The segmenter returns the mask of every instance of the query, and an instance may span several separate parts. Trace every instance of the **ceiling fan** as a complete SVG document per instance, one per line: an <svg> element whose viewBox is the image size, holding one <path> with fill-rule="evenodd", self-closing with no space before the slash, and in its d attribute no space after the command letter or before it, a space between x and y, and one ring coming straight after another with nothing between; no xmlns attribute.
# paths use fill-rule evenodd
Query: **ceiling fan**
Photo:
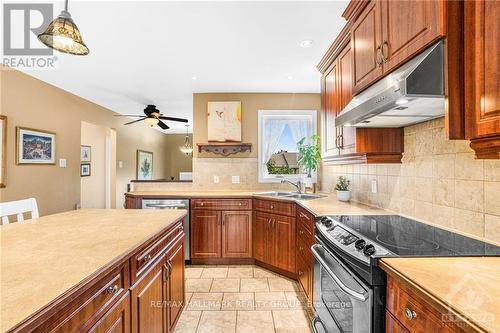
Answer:
<svg viewBox="0 0 500 333"><path fill-rule="evenodd" d="M187 124L188 120L186 119L173 117L169 117L165 116L157 109L155 105L148 105L144 110L145 116L135 115L114 115L117 116L134 117L138 117L141 119L134 120L124 124L127 125L142 121L144 120L145 123L151 127L158 125L161 129L166 130L170 128L167 124L165 124L162 120L182 122Z"/></svg>

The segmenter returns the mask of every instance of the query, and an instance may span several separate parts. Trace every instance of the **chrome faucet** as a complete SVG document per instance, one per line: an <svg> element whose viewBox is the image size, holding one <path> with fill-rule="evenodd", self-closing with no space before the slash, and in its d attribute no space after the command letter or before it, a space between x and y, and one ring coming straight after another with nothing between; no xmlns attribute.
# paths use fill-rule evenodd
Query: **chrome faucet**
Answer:
<svg viewBox="0 0 500 333"><path fill-rule="evenodd" d="M297 181L297 183L295 183L287 179L283 179L282 178L281 183L287 183L295 187L298 194L301 194L302 192L302 181L300 180Z"/></svg>

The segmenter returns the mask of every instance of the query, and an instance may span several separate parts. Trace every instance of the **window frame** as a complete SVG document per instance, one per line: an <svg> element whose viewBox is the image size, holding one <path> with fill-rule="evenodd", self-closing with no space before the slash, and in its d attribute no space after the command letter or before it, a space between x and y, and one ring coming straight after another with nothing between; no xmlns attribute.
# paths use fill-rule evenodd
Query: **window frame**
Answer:
<svg viewBox="0 0 500 333"><path fill-rule="evenodd" d="M311 118L313 123L313 134L317 134L317 110L268 110L262 109L258 111L258 183L280 183L283 178L292 181L297 181L302 179L308 175L302 173L296 174L271 175L267 173L267 168L263 162L263 152L262 145L263 147L262 139L264 124L266 118L284 119L299 118ZM313 182L317 182L317 170L311 173Z"/></svg>

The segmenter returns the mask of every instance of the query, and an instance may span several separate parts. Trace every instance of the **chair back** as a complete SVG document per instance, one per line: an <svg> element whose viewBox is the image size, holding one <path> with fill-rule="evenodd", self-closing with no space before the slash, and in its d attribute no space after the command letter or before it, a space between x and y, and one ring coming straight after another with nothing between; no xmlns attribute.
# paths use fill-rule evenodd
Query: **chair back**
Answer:
<svg viewBox="0 0 500 333"><path fill-rule="evenodd" d="M36 199L32 198L27 199L8 202L0 203L0 214L2 225L9 224L9 216L16 215L17 222L24 222L24 213L31 213L31 218L34 219L39 217L38 207L37 204Z"/></svg>

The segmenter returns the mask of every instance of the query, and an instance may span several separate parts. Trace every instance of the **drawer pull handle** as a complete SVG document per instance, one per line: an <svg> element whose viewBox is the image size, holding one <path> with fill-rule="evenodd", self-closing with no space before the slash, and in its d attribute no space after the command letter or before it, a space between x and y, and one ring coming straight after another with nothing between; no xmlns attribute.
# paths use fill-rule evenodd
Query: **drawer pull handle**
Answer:
<svg viewBox="0 0 500 333"><path fill-rule="evenodd" d="M301 251L302 253L304 249L301 245L299 248L300 253Z"/></svg>
<svg viewBox="0 0 500 333"><path fill-rule="evenodd" d="M118 292L119 288L118 285L114 284L116 285L110 286L106 289L106 293L111 294L109 295L114 295Z"/></svg>
<svg viewBox="0 0 500 333"><path fill-rule="evenodd" d="M299 230L299 235L303 235L305 233L301 230Z"/></svg>
<svg viewBox="0 0 500 333"><path fill-rule="evenodd" d="M405 315L408 320L412 320L417 317L417 313L413 310L412 310L407 307L406 307L404 311L405 311Z"/></svg>
<svg viewBox="0 0 500 333"><path fill-rule="evenodd" d="M144 261L147 262L151 260L152 256L150 254L148 255L145 257L144 256Z"/></svg>

